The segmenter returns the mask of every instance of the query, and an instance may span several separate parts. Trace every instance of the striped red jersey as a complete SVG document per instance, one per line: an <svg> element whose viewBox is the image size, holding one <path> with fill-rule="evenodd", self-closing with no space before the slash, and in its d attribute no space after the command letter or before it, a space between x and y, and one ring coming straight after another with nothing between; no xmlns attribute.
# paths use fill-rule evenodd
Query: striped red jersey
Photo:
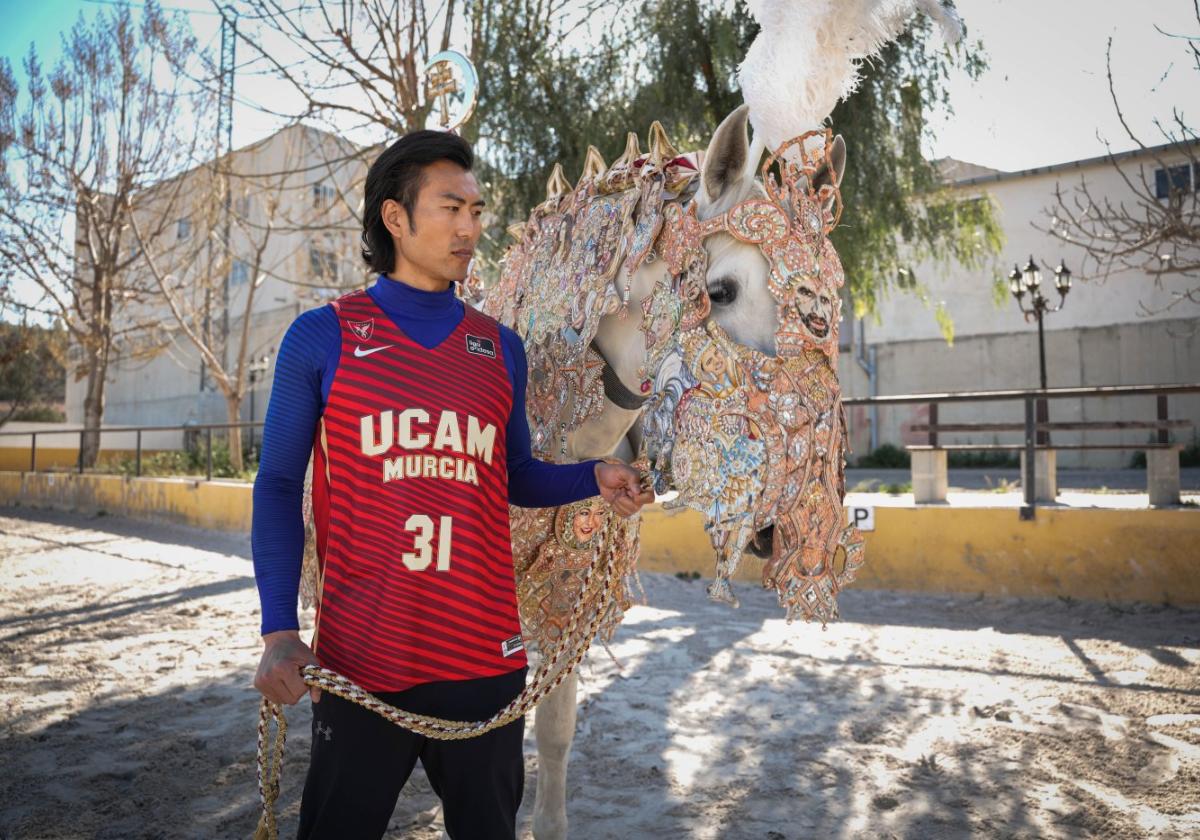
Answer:
<svg viewBox="0 0 1200 840"><path fill-rule="evenodd" d="M341 355L315 441L313 500L321 578L313 647L320 663L373 692L393 692L431 681L479 678L509 672L527 664L520 637L509 529L505 430L513 399L496 322L467 306L459 327L433 349L426 349L405 336L365 292L355 292L334 302L341 330Z"/></svg>

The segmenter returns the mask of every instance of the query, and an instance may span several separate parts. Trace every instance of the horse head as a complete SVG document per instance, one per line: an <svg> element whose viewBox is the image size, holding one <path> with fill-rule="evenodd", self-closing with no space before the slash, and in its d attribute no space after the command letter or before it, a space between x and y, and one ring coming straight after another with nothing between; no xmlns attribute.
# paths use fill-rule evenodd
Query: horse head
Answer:
<svg viewBox="0 0 1200 840"><path fill-rule="evenodd" d="M705 238L704 245L707 255L706 289L711 306L710 316L736 343L754 348L767 355L775 356L779 318L777 302L769 287L770 266L761 249L722 231ZM762 182L757 177L758 155L751 155L751 145L747 136L748 108L743 105L728 115L714 133L703 159L699 187L695 199L697 218L703 222L718 217L751 198L768 198ZM825 338L836 328L841 302L826 289L815 287L804 278L798 278L797 317L814 336ZM820 195L823 188L840 186L846 162L846 147L841 135L835 136L826 161L798 187ZM831 193L823 202L822 212L831 212L834 199Z"/></svg>
<svg viewBox="0 0 1200 840"><path fill-rule="evenodd" d="M748 142L744 107L727 117L714 136L701 164L695 200L666 208L659 244L679 307L678 330L670 340L654 343L649 368L655 371L654 396L645 420L647 447L658 490L671 486L679 492L673 503L701 510L718 556L717 579L708 591L714 598L736 602L729 581L745 550L768 555L763 584L776 589L789 615L827 620L836 616L836 592L856 573L862 544L842 520L845 425L837 376L840 289L845 279L829 236L841 213L839 185L845 163L845 144L827 132L807 132L778 146L754 176L763 149ZM652 314L670 294L660 284L645 311ZM845 559L840 569L834 565L839 551Z"/></svg>

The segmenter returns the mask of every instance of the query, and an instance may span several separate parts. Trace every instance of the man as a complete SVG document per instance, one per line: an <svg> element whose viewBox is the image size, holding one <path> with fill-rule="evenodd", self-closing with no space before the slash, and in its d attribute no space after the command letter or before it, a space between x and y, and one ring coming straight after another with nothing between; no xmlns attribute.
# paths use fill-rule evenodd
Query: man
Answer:
<svg viewBox="0 0 1200 840"><path fill-rule="evenodd" d="M599 462L555 466L532 459L525 410L526 362L521 340L511 331L458 301L452 285L465 277L481 230L482 202L469 145L455 134L420 130L396 141L370 167L366 181L362 256L379 277L373 286L297 317L282 341L263 436L262 460L254 490L253 555L262 609L263 653L254 684L268 699L293 705L306 691L299 668L318 662L404 710L458 720L480 720L493 714L521 692L527 672L516 606L507 505L551 507L598 495L627 517L652 498L631 468ZM454 838L512 838L523 787L523 719L474 739L441 742L415 735L356 705L313 689L313 746L302 800L299 837L381 837L401 789L419 758L442 805L447 832ZM316 627L310 649L299 637L296 606L303 542L301 491L310 453L314 460L313 499L321 569Z"/></svg>

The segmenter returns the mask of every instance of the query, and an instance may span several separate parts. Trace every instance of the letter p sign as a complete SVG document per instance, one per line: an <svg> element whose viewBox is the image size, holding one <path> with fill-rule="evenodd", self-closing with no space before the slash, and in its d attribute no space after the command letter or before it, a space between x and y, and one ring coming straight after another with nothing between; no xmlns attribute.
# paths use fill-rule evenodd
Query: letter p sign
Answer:
<svg viewBox="0 0 1200 840"><path fill-rule="evenodd" d="M874 508L865 506L849 506L847 510L849 524L861 531L875 531Z"/></svg>

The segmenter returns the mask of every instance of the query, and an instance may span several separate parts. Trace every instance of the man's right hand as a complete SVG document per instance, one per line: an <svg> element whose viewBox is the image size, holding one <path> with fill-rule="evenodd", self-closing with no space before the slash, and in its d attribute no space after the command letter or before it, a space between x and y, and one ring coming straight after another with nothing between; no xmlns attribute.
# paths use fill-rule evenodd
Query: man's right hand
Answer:
<svg viewBox="0 0 1200 840"><path fill-rule="evenodd" d="M268 699L276 703L294 705L307 690L315 704L320 701L320 689L307 687L299 670L306 665L319 665L318 661L311 648L300 639L299 632L295 630L285 630L263 635L265 647L254 680L254 687Z"/></svg>

